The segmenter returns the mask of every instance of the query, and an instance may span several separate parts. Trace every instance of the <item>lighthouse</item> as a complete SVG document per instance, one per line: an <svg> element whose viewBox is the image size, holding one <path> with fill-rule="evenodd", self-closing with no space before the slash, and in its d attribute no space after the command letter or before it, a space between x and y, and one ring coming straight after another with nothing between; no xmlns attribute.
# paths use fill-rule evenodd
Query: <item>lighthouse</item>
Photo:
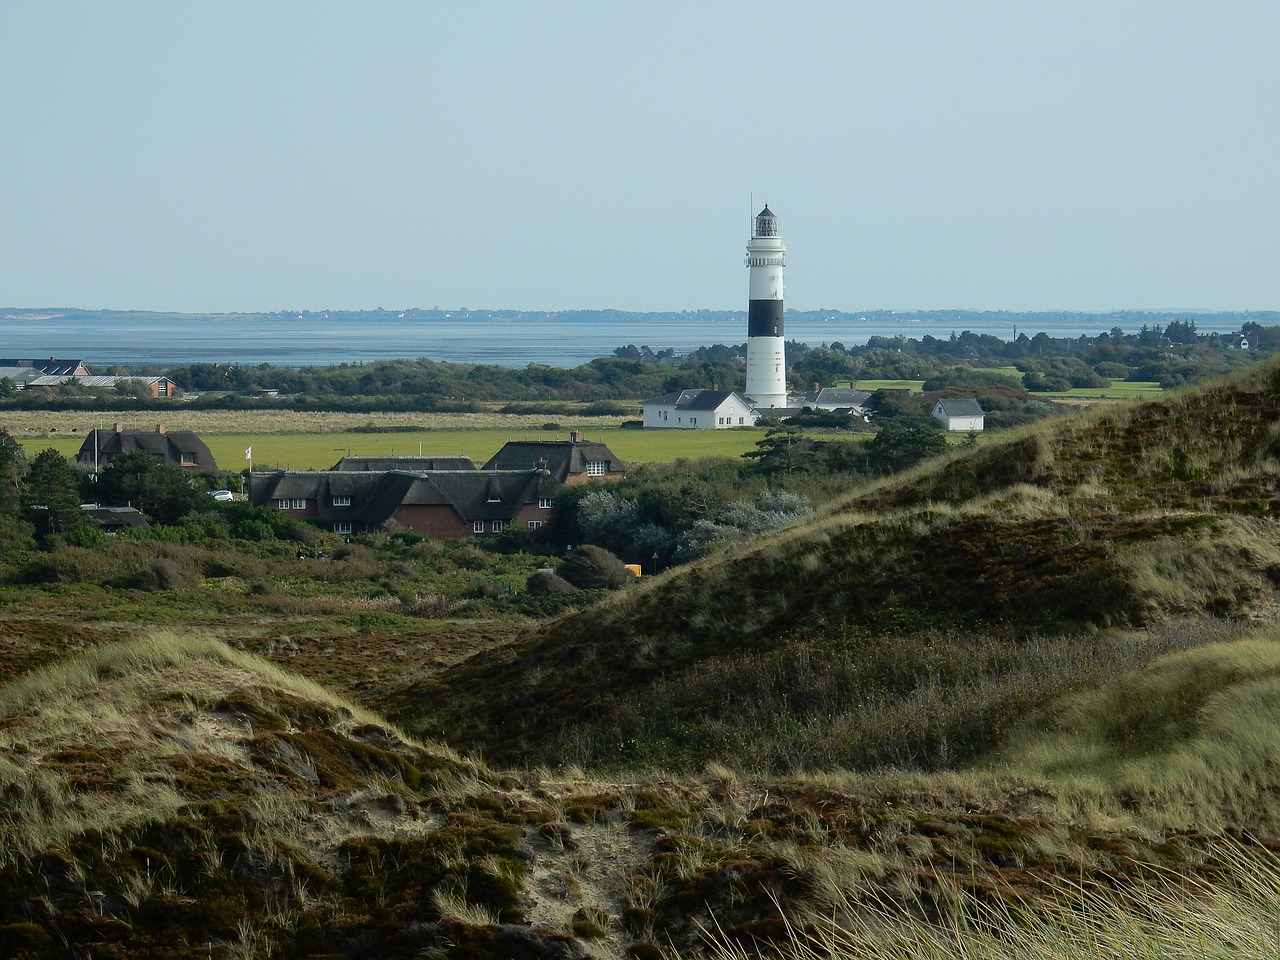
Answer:
<svg viewBox="0 0 1280 960"><path fill-rule="evenodd" d="M785 347L783 328L784 273L786 249L779 235L777 218L767 205L754 219L752 235L747 245L746 264L750 272L746 383L746 397L757 409L785 407L787 402Z"/></svg>

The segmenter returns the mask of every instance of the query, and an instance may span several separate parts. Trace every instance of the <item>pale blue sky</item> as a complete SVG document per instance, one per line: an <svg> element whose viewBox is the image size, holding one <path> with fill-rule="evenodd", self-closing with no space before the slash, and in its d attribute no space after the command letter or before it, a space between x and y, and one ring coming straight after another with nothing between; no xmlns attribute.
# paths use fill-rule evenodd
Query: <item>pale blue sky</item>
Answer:
<svg viewBox="0 0 1280 960"><path fill-rule="evenodd" d="M1201 0L693 2L236 2L0 2L0 305L210 311L387 307L745 309L748 274L742 263L752 205L771 204L789 248L787 304L801 309L1280 309L1280 5L1273 0Z"/></svg>

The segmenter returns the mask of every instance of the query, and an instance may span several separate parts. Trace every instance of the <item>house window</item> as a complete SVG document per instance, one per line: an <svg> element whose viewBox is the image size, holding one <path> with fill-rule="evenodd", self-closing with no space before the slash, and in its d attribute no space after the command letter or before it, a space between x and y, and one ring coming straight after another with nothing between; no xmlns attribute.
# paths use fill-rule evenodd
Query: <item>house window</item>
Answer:
<svg viewBox="0 0 1280 960"><path fill-rule="evenodd" d="M333 524L333 532L339 534L348 534L352 533L352 523L348 521L338 521Z"/></svg>
<svg viewBox="0 0 1280 960"><path fill-rule="evenodd" d="M493 520L492 523L492 532L497 533L502 531L504 524L504 522L500 520Z"/></svg>
<svg viewBox="0 0 1280 960"><path fill-rule="evenodd" d="M535 530L540 528L544 525L545 521L537 520L531 520L527 522L527 527L532 530Z"/></svg>
<svg viewBox="0 0 1280 960"><path fill-rule="evenodd" d="M352 501L350 496L334 496L332 499L332 506L337 507L351 506Z"/></svg>
<svg viewBox="0 0 1280 960"><path fill-rule="evenodd" d="M541 509L551 509L553 505L553 498L539 498L537 506Z"/></svg>
<svg viewBox="0 0 1280 960"><path fill-rule="evenodd" d="M183 466L195 466L197 463L197 458L195 452L182 452L180 455L180 464Z"/></svg>
<svg viewBox="0 0 1280 960"><path fill-rule="evenodd" d="M286 510L290 508L291 501L288 499L281 499L276 502L277 508L282 510Z"/></svg>
<svg viewBox="0 0 1280 960"><path fill-rule="evenodd" d="M307 507L307 499L299 499L295 498L291 502L292 509L299 510L305 510Z"/></svg>
<svg viewBox="0 0 1280 960"><path fill-rule="evenodd" d="M608 471L609 463L606 461L588 461L586 465L586 472L588 476L593 477L605 476Z"/></svg>
<svg viewBox="0 0 1280 960"><path fill-rule="evenodd" d="M473 521L473 533L482 534L485 530L485 524L483 520Z"/></svg>

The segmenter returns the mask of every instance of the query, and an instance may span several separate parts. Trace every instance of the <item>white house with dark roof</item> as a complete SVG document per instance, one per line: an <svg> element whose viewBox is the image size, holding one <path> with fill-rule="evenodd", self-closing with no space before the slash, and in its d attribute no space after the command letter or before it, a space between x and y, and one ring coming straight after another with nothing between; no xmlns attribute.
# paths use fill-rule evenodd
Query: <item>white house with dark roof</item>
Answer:
<svg viewBox="0 0 1280 960"><path fill-rule="evenodd" d="M645 428L686 429L723 429L755 425L758 417L751 404L735 391L707 389L686 389L643 401L643 424Z"/></svg>
<svg viewBox="0 0 1280 960"><path fill-rule="evenodd" d="M985 413L979 403L974 399L961 399L951 398L937 401L932 411L933 417L939 420L948 431L980 432L984 430Z"/></svg>

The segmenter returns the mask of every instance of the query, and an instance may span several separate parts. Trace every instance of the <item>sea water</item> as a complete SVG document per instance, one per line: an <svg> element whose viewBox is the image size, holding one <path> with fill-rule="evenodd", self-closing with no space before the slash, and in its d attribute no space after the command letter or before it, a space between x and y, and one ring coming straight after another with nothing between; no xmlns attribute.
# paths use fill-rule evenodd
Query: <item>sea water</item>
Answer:
<svg viewBox="0 0 1280 960"><path fill-rule="evenodd" d="M348 316L257 314L201 316L165 314L100 314L6 311L0 317L0 357L32 359L51 357L82 360L95 369L118 364L168 366L191 363L260 364L295 367L361 363L382 359L414 359L520 367L533 363L570 368L629 344L684 354L703 346L740 344L746 341L746 317L697 314L655 317L638 314L622 319L573 319L560 315L509 317L403 317L393 313ZM1007 340L1043 332L1055 337L1093 336L1112 327L1113 321L1090 314L978 315L958 320L945 318L863 319L849 314L789 316L786 320L785 338L816 346L838 342L848 346L863 344L871 337L944 338L966 330ZM1200 333L1236 331L1243 315L1217 314L1195 318ZM1126 332L1136 332L1139 324L1131 323Z"/></svg>

